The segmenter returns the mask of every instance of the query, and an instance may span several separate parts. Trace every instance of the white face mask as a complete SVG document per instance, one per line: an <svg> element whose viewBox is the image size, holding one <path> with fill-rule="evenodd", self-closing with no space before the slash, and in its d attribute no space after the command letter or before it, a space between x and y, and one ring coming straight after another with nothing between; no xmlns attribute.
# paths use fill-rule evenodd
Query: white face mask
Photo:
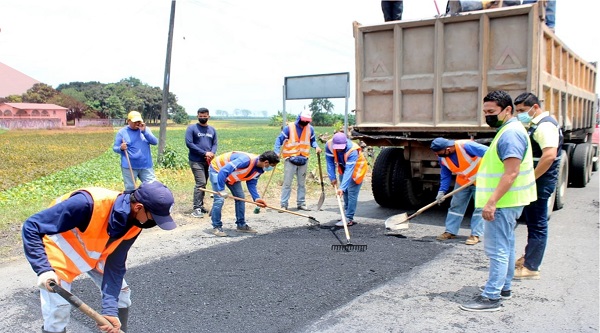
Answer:
<svg viewBox="0 0 600 333"><path fill-rule="evenodd" d="M273 170L275 168L272 166L266 166L268 167L264 167L263 170L266 172Z"/></svg>
<svg viewBox="0 0 600 333"><path fill-rule="evenodd" d="M533 118L533 116L530 116L529 113L533 108L533 106L526 112L521 112L517 114L517 117L520 122L526 125L528 125L531 121Z"/></svg>

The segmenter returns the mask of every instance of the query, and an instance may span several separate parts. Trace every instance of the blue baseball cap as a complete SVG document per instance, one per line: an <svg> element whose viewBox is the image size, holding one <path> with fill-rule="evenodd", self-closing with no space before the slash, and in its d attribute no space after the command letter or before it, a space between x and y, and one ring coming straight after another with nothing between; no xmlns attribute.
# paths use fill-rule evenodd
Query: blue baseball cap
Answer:
<svg viewBox="0 0 600 333"><path fill-rule="evenodd" d="M452 146L456 143L452 140L450 140L440 137L438 137L432 141L430 148L434 151L439 151L444 149Z"/></svg>
<svg viewBox="0 0 600 333"><path fill-rule="evenodd" d="M139 203L143 204L145 209L151 213L153 218L161 229L166 230L171 230L177 227L177 226L170 214L174 205L174 198L172 193L165 185L158 181L146 181L148 182L143 182L133 194Z"/></svg>

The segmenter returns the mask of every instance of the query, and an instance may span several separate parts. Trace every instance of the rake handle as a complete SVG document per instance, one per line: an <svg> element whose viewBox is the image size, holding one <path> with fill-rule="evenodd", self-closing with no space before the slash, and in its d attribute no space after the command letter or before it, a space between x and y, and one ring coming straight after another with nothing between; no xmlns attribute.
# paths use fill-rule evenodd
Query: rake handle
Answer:
<svg viewBox="0 0 600 333"><path fill-rule="evenodd" d="M136 180L134 176L130 160L129 158L127 149L124 150L124 151L128 165L131 177L135 188ZM125 139L123 137L122 142L122 143L126 143Z"/></svg>
<svg viewBox="0 0 600 333"><path fill-rule="evenodd" d="M441 198L444 199L444 200L474 184L475 180L474 179L456 189L446 194ZM437 204L438 202L437 200L421 208L407 218L407 220L411 219Z"/></svg>
<svg viewBox="0 0 600 333"><path fill-rule="evenodd" d="M337 192L337 187L338 186L334 185L334 188L336 192L336 196L342 219L345 233L346 237L348 243L350 243L350 236L344 211L340 196Z"/></svg>
<svg viewBox="0 0 600 333"><path fill-rule="evenodd" d="M266 205L265 208L267 208L292 214L295 215L308 218L311 219L312 217L308 215L295 212L287 210ZM228 196L228 198L253 204L258 205L256 202L248 200L248 199L236 197L234 196ZM221 196L220 195L219 193L211 190L200 188L199 189L199 190L217 195Z"/></svg>

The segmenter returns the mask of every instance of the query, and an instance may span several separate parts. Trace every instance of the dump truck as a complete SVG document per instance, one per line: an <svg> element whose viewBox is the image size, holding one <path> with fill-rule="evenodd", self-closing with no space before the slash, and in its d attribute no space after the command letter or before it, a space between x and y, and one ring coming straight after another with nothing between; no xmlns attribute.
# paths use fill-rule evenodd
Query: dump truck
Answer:
<svg viewBox="0 0 600 333"><path fill-rule="evenodd" d="M429 148L431 141L438 136L453 139L471 139L486 144L490 143L496 132L486 124L483 112L483 99L490 91L505 90L514 98L524 92L533 92L542 102L541 107L557 119L564 134L558 184L549 204L549 208L560 209L564 205L567 186L585 187L597 167L598 145L592 143L592 135L595 129L598 97L596 93L596 63L585 61L560 40L544 23L544 7L537 4L482 10L418 20L396 21L367 26L354 22L356 68L355 107L356 124L350 131L351 138L362 141L367 146L380 149L373 166L371 183L374 199L382 207L412 209L431 202L439 187L440 167L437 157Z"/></svg>

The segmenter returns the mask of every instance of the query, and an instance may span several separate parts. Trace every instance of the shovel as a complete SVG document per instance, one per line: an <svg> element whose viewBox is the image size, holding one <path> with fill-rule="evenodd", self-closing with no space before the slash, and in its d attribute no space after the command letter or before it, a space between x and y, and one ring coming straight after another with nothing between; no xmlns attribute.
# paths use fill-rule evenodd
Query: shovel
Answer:
<svg viewBox="0 0 600 333"><path fill-rule="evenodd" d="M72 305L78 309L86 315L95 321L99 326L109 325L109 327L113 327L111 323L105 318L89 306L76 296L71 293L63 288L58 284L54 281L50 281L49 284L53 291L62 297ZM119 330L120 333L123 333L123 331Z"/></svg>
<svg viewBox="0 0 600 333"><path fill-rule="evenodd" d="M318 212L321 208L324 202L325 198L325 192L323 179L321 163L321 158L320 153L317 153L318 161L319 176L320 176L321 187L322 189L320 197L317 204L317 210Z"/></svg>
<svg viewBox="0 0 600 333"><path fill-rule="evenodd" d="M413 218L417 216L428 209L432 207L438 203L437 200L419 209L413 214L409 216L405 213L395 215L390 217L385 221L385 225L386 229L391 230L397 230L408 229L409 225L408 221ZM475 180L471 180L471 181L452 191L442 197L444 200L460 191L461 191L474 184Z"/></svg>
<svg viewBox="0 0 600 333"><path fill-rule="evenodd" d="M320 222L313 217L308 215L295 212L279 208L269 206L265 206L265 208L267 208L287 213L291 214L308 218L311 225L311 226L315 226L320 224ZM228 196L228 198L232 198L232 199L249 203L257 205L257 203L253 201L246 199L233 196ZM211 190L200 188L198 189L205 192L211 193L214 195L220 195L219 193Z"/></svg>

